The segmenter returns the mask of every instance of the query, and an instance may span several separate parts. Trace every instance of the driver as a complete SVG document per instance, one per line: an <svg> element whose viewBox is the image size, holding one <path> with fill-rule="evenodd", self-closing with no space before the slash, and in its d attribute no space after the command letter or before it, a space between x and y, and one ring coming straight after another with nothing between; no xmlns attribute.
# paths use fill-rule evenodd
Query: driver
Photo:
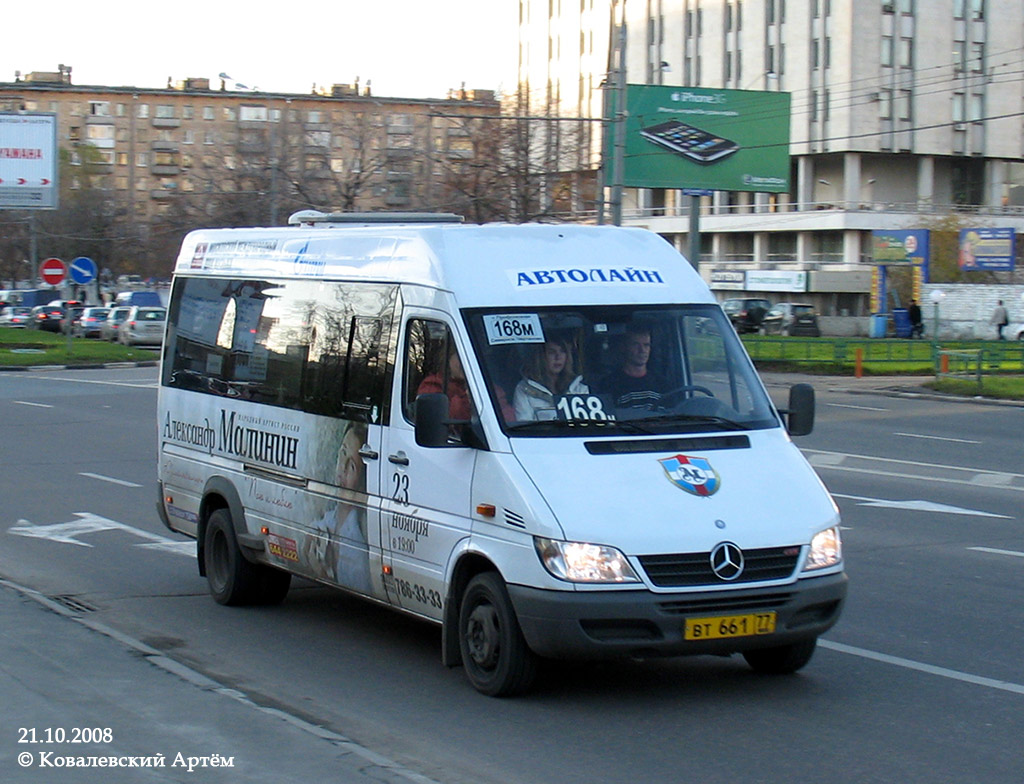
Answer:
<svg viewBox="0 0 1024 784"><path fill-rule="evenodd" d="M651 330L643 325L630 325L627 329L622 342L622 361L618 369L609 374L603 381L600 387L603 392L611 397L616 407L649 410L656 408L663 395L670 390L667 378L648 368L651 351Z"/></svg>

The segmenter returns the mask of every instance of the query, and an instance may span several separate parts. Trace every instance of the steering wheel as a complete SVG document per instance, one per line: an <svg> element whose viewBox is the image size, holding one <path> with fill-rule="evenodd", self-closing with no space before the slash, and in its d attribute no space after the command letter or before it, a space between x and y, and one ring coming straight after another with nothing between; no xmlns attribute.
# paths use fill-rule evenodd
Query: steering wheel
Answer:
<svg viewBox="0 0 1024 784"><path fill-rule="evenodd" d="M678 397L681 397L687 393L699 392L711 398L715 398L713 392L707 388L699 385L684 385L674 389L669 392L664 394L661 399L662 403Z"/></svg>

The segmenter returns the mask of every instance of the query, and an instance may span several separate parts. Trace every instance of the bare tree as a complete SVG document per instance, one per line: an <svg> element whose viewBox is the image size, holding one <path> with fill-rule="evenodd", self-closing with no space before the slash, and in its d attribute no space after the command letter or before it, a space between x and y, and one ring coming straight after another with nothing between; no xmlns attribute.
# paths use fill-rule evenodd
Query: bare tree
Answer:
<svg viewBox="0 0 1024 784"><path fill-rule="evenodd" d="M531 118L516 116L504 118L460 118L453 121L448 133L448 145L433 155L443 186L442 206L479 222L496 220L516 223L577 219L594 208L594 173L579 165L590 142L586 123L562 118Z"/></svg>

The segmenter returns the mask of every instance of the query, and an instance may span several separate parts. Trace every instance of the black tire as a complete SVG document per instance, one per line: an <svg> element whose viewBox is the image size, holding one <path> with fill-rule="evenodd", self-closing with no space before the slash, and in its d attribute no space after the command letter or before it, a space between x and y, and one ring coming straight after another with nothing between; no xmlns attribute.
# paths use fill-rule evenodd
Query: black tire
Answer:
<svg viewBox="0 0 1024 784"><path fill-rule="evenodd" d="M264 592L261 570L244 558L237 543L230 515L226 509L217 509L210 515L206 528L204 542L204 563L210 593L220 605L237 606L261 603Z"/></svg>
<svg viewBox="0 0 1024 784"><path fill-rule="evenodd" d="M472 578L464 591L459 613L459 643L464 669L472 685L483 694L496 697L522 694L530 688L536 675L538 660L524 639L503 581L496 572L484 572Z"/></svg>
<svg viewBox="0 0 1024 784"><path fill-rule="evenodd" d="M803 668L811 659L816 648L817 638L806 640L778 647L752 650L744 652L743 655L749 666L758 673L777 675L791 674Z"/></svg>

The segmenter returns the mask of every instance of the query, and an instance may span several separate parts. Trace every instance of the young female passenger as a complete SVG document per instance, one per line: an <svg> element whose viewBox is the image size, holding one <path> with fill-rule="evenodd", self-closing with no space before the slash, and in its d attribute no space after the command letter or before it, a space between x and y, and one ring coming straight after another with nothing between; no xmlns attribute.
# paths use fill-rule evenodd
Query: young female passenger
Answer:
<svg viewBox="0 0 1024 784"><path fill-rule="evenodd" d="M516 421L556 419L556 397L568 394L588 394L589 388L575 372L572 356L572 344L565 338L548 338L542 346L538 346L523 371L523 378L516 386L513 397L513 403Z"/></svg>

